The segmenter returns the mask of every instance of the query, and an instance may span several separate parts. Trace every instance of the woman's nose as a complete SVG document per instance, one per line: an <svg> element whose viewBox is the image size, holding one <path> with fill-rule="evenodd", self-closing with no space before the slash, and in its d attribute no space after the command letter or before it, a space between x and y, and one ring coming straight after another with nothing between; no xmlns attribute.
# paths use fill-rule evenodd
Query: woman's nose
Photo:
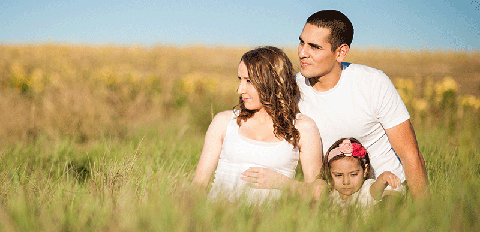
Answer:
<svg viewBox="0 0 480 232"><path fill-rule="evenodd" d="M344 185L348 185L349 183L349 178L346 176L344 176L343 179L343 183Z"/></svg>
<svg viewBox="0 0 480 232"><path fill-rule="evenodd" d="M242 94L244 93L244 87L242 83L242 81L240 81L237 91L237 93L241 95Z"/></svg>

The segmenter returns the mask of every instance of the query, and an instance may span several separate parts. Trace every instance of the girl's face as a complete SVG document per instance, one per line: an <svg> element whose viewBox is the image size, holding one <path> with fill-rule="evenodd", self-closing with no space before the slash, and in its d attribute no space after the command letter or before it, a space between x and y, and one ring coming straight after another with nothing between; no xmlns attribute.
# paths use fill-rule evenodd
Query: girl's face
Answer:
<svg viewBox="0 0 480 232"><path fill-rule="evenodd" d="M239 65L238 72L239 84L237 92L242 98L245 104L245 108L249 110L254 110L261 109L263 106L260 101L259 95L253 84L248 76L248 71L246 66L242 60Z"/></svg>
<svg viewBox="0 0 480 232"><path fill-rule="evenodd" d="M356 158L350 157L345 157L338 160L333 161L331 164L330 174L331 174L333 181L334 189L338 191L342 200L344 200L356 192L362 187L364 180L364 171L359 162Z"/></svg>

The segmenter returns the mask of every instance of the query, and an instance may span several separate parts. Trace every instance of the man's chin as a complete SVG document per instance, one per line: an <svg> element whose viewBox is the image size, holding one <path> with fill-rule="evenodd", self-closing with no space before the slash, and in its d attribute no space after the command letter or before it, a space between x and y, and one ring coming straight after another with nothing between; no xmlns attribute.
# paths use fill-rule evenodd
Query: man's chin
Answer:
<svg viewBox="0 0 480 232"><path fill-rule="evenodd" d="M308 73L305 69L304 71L304 68L301 68L300 71L301 75L305 77L307 77Z"/></svg>
<svg viewBox="0 0 480 232"><path fill-rule="evenodd" d="M301 69L300 72L303 77L310 78L314 76L309 72L307 70Z"/></svg>

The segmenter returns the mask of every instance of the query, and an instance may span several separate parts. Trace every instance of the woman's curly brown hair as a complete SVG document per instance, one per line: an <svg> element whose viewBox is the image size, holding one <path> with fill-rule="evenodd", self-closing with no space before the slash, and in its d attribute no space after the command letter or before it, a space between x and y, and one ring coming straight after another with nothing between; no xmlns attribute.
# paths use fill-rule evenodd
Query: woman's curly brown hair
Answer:
<svg viewBox="0 0 480 232"><path fill-rule="evenodd" d="M296 115L300 112L297 103L300 96L300 92L294 76L293 66L285 53L279 48L268 46L263 47L259 47L244 54L241 59L247 67L248 73L248 77L258 92L260 100L266 111L273 118L274 133L277 138L284 139L296 148L298 145L300 136L298 131L295 127L295 121ZM245 121L251 117L257 111L246 109L241 96L239 96L239 103L235 108L240 108L240 112L237 118L237 124L240 125L242 120Z"/></svg>

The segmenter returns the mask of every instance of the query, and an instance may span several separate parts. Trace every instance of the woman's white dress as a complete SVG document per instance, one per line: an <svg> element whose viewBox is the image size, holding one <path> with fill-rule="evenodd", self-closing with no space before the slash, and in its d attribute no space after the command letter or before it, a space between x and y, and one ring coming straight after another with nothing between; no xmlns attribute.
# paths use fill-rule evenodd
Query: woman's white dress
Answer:
<svg viewBox="0 0 480 232"><path fill-rule="evenodd" d="M261 203L266 200L277 199L281 196L281 190L277 189L256 189L249 187L246 181L241 180L241 173L251 167L262 167L272 169L291 178L295 177L295 171L299 158L299 150L286 141L272 142L263 142L250 139L239 134L239 127L236 121L235 113L233 113L232 118L228 124L222 147L222 149L215 174L214 181L211 189L209 193L209 198L216 200L224 198L230 201L235 201L244 196L250 203Z"/></svg>

